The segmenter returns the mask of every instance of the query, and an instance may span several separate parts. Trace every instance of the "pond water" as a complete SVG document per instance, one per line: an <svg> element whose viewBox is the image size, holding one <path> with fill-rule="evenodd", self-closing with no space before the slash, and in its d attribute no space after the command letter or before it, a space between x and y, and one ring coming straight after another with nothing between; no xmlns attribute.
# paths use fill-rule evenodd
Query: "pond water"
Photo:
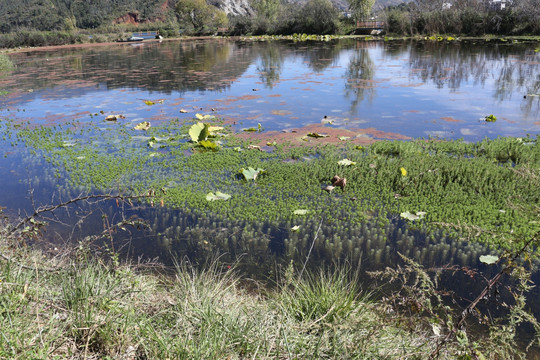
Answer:
<svg viewBox="0 0 540 360"><path fill-rule="evenodd" d="M122 114L122 121L132 127L144 120L155 126L175 118L192 119L196 113L216 114L236 130L261 126L267 132L278 134L302 133L302 129L347 136L361 143L369 143L378 139L410 139L422 137L459 138L472 142L500 136L523 137L540 133L540 61L539 44L534 42L468 41L454 42L372 41L349 39L323 42L268 41L262 42L217 39L211 40L172 41L30 50L10 54L16 70L0 79L0 119L10 119L11 123L52 126L68 123L102 124L107 115ZM142 206L127 210L123 215L137 215L150 220L152 231L132 234L129 250L136 255L168 257L173 249L202 258L220 249L239 254L249 251L248 259L256 267L270 259L269 252L305 255L310 240L320 224L316 218L302 222L305 230L290 234L291 223L270 224L263 221L252 225L243 221L226 221L204 212ZM311 254L314 261L339 260L341 254L362 255L362 263L373 268L397 261L396 250L427 264L455 263L483 267L476 259L488 250L477 244L457 242L442 235L428 237L417 231L407 230L403 220L396 220L383 227L371 223L347 230L338 224L323 224L320 236L331 240L331 246L322 245ZM35 200L41 203L57 202L74 194L62 187L62 180L53 176L47 163L27 150L15 147L5 135L0 148L6 156L0 160L0 200L9 215L31 210ZM59 221L69 225L49 231L49 237L70 241L103 227L103 215L113 220L120 210L113 201L104 206L72 208L72 224L64 219ZM71 225L81 219L77 214L89 213L85 215L87 226L82 230ZM497 122L485 122L485 117L494 114ZM458 281L469 281L469 289L474 289L474 280L465 278ZM34 189L33 198L29 197L29 189Z"/></svg>
<svg viewBox="0 0 540 360"><path fill-rule="evenodd" d="M189 117L179 111L215 112L240 128L261 125L267 130L282 130L319 124L326 118L332 127L352 129L365 138L413 138L433 136L471 141L500 136L522 136L540 132L540 97L534 95L540 93L540 53L534 51L539 43L485 42L394 42L347 40L324 42L251 42L215 40L211 41L172 41L92 47L29 51L10 54L17 70L0 81L0 89L11 93L0 98L0 118L8 117L37 124L52 124L78 119L85 122L96 121L89 116L103 110L107 115L121 113L131 122L146 120L156 122L177 117ZM481 120L492 113L498 120L492 124ZM164 101L156 106L146 106L143 100Z"/></svg>

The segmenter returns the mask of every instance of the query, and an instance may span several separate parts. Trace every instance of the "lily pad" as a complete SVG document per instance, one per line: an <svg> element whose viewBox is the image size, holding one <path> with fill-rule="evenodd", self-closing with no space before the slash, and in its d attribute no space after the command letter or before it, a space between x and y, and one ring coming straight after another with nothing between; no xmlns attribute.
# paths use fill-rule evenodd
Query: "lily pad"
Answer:
<svg viewBox="0 0 540 360"><path fill-rule="evenodd" d="M324 138L329 137L329 135L316 133L314 132L310 133L307 134L308 137L319 138Z"/></svg>
<svg viewBox="0 0 540 360"><path fill-rule="evenodd" d="M199 140L199 145L200 145L207 149L217 149L219 148L218 144L215 143L209 140L201 140L200 142Z"/></svg>
<svg viewBox="0 0 540 360"><path fill-rule="evenodd" d="M347 166L356 165L356 162L350 161L352 160L344 159L339 161L338 160L338 164L343 166Z"/></svg>
<svg viewBox="0 0 540 360"><path fill-rule="evenodd" d="M198 113L195 115L197 119L202 120L210 119L214 119L216 117L213 115L203 115Z"/></svg>
<svg viewBox="0 0 540 360"><path fill-rule="evenodd" d="M119 119L125 119L125 116L118 114L114 115L109 115L104 119L107 121L117 121Z"/></svg>
<svg viewBox="0 0 540 360"><path fill-rule="evenodd" d="M225 193L219 192L221 191L216 191L216 193L210 192L206 195L206 200L208 201L227 200L231 198L231 195Z"/></svg>
<svg viewBox="0 0 540 360"><path fill-rule="evenodd" d="M61 147L65 148L70 147L74 147L76 143L74 142L76 141L64 141L61 146Z"/></svg>
<svg viewBox="0 0 540 360"><path fill-rule="evenodd" d="M496 263L499 259L499 257L498 256L490 255L483 255L479 257L480 262L487 264L492 264Z"/></svg>
<svg viewBox="0 0 540 360"><path fill-rule="evenodd" d="M251 167L246 168L248 169L241 169L241 171L243 175L247 181L251 180L255 181L258 176L266 170L259 168L255 169Z"/></svg>
<svg viewBox="0 0 540 360"><path fill-rule="evenodd" d="M136 130L148 130L150 127L151 126L149 122L148 121L144 121L138 124L133 128Z"/></svg>
<svg viewBox="0 0 540 360"><path fill-rule="evenodd" d="M209 134L209 127L208 125L201 122L197 122L199 123L192 125L189 131L189 134L193 142L198 142L204 140L206 140Z"/></svg>
<svg viewBox="0 0 540 360"><path fill-rule="evenodd" d="M407 220L412 220L410 221L418 220L424 218L427 213L425 212L418 212L415 214L412 213L408 211L400 213L400 215L401 217Z"/></svg>
<svg viewBox="0 0 540 360"><path fill-rule="evenodd" d="M213 135L215 135L213 134L219 131L224 130L224 127L218 126L209 126L208 129L209 133Z"/></svg>
<svg viewBox="0 0 540 360"><path fill-rule="evenodd" d="M492 114L487 116L486 115L485 120L487 122L496 122L497 118Z"/></svg>
<svg viewBox="0 0 540 360"><path fill-rule="evenodd" d="M163 104L164 102L164 100L150 101L152 100L145 100L144 103L149 106L151 106L157 104Z"/></svg>
<svg viewBox="0 0 540 360"><path fill-rule="evenodd" d="M248 132L261 132L263 129L261 124L259 122L257 128L254 127L242 129L243 131Z"/></svg>

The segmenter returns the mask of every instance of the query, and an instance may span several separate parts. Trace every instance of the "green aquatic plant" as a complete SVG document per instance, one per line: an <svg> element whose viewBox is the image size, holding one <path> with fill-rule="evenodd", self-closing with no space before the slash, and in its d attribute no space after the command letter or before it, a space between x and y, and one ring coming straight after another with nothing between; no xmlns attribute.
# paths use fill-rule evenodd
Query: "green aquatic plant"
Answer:
<svg viewBox="0 0 540 360"><path fill-rule="evenodd" d="M326 211L325 222L337 225L326 228L323 223L324 237L336 234L341 238L320 250L337 254L368 252L382 260L390 255L384 244L362 251L363 232L356 235L348 233L368 220L386 226L407 211L416 216L421 212L426 213L422 221L410 222L413 228L428 233L472 240L504 248L516 247L511 234L529 235L534 229L538 214L535 204L540 203L540 146L537 138L503 138L472 143L426 139L411 141L381 141L357 150L354 145L345 143L341 146L293 147L277 144L269 153L245 140L230 136L223 139L219 152L193 151L198 147L203 148L206 140L198 140L202 133L210 133L210 125L199 122L173 120L167 123L149 128L144 135L133 129L116 129L114 123L103 129L79 124L53 128L10 128L19 142L24 144L32 155L28 159L41 159L51 164L46 169L51 186L55 186L55 177L61 177L63 188L106 190L119 187L137 193L152 189L159 194L165 208L178 208L204 212L223 219L236 219L257 223L262 220L287 229L295 225L302 225L302 230L285 236L289 242L285 249L301 249L301 242L314 225L284 223L292 220L297 209L311 209L302 219L312 221ZM206 195L216 190L235 195L227 201L205 201ZM325 187L342 185L331 180L336 176L346 180L347 192L324 192ZM473 259L473 254L458 254L455 250L446 249L446 257ZM438 248L417 255L428 259L434 251L445 251L444 245L432 244ZM192 136L200 143L196 148L188 141ZM339 165L344 158L355 166ZM389 233L380 233L381 239L395 236ZM257 182L250 186L238 178ZM364 235L373 242L373 233ZM344 241L349 236L352 244Z"/></svg>
<svg viewBox="0 0 540 360"><path fill-rule="evenodd" d="M497 118L492 114L487 116L486 115L485 120L487 122L496 122Z"/></svg>

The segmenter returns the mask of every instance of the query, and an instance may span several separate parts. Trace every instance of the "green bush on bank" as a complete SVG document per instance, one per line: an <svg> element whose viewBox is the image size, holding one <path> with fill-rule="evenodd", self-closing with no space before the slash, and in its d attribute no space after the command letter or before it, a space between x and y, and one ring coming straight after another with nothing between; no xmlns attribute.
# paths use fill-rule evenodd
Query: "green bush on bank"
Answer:
<svg viewBox="0 0 540 360"><path fill-rule="evenodd" d="M45 32L32 30L24 30L16 32L0 34L0 48L32 47L72 44L87 42L87 36L78 33L62 31L49 31Z"/></svg>

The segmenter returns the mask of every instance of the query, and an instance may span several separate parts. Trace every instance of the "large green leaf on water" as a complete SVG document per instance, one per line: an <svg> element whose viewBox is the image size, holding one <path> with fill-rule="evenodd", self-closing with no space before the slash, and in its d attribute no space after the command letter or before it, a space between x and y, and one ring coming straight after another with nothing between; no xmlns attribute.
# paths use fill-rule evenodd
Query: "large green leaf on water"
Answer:
<svg viewBox="0 0 540 360"><path fill-rule="evenodd" d="M206 149L216 150L219 148L218 144L215 143L209 140L203 140L198 143Z"/></svg>
<svg viewBox="0 0 540 360"><path fill-rule="evenodd" d="M354 162L348 159L343 159L339 161L338 160L338 164L343 166L347 166L356 165L356 162Z"/></svg>
<svg viewBox="0 0 540 360"><path fill-rule="evenodd" d="M490 255L483 255L479 257L480 262L487 264L492 264L496 263L499 259L499 257L498 256Z"/></svg>
<svg viewBox="0 0 540 360"><path fill-rule="evenodd" d="M231 195L225 193L219 192L221 191L216 191L216 193L210 192L206 195L206 200L208 201L227 200L231 198Z"/></svg>
<svg viewBox="0 0 540 360"><path fill-rule="evenodd" d="M246 168L248 169L242 169L241 171L246 180L253 180L255 181L257 177L265 171L264 169L259 168L255 169L251 167Z"/></svg>
<svg viewBox="0 0 540 360"><path fill-rule="evenodd" d="M199 122L193 125L190 127L189 132L190 137L193 142L198 142L204 140L206 140L209 134L209 126L210 125Z"/></svg>

